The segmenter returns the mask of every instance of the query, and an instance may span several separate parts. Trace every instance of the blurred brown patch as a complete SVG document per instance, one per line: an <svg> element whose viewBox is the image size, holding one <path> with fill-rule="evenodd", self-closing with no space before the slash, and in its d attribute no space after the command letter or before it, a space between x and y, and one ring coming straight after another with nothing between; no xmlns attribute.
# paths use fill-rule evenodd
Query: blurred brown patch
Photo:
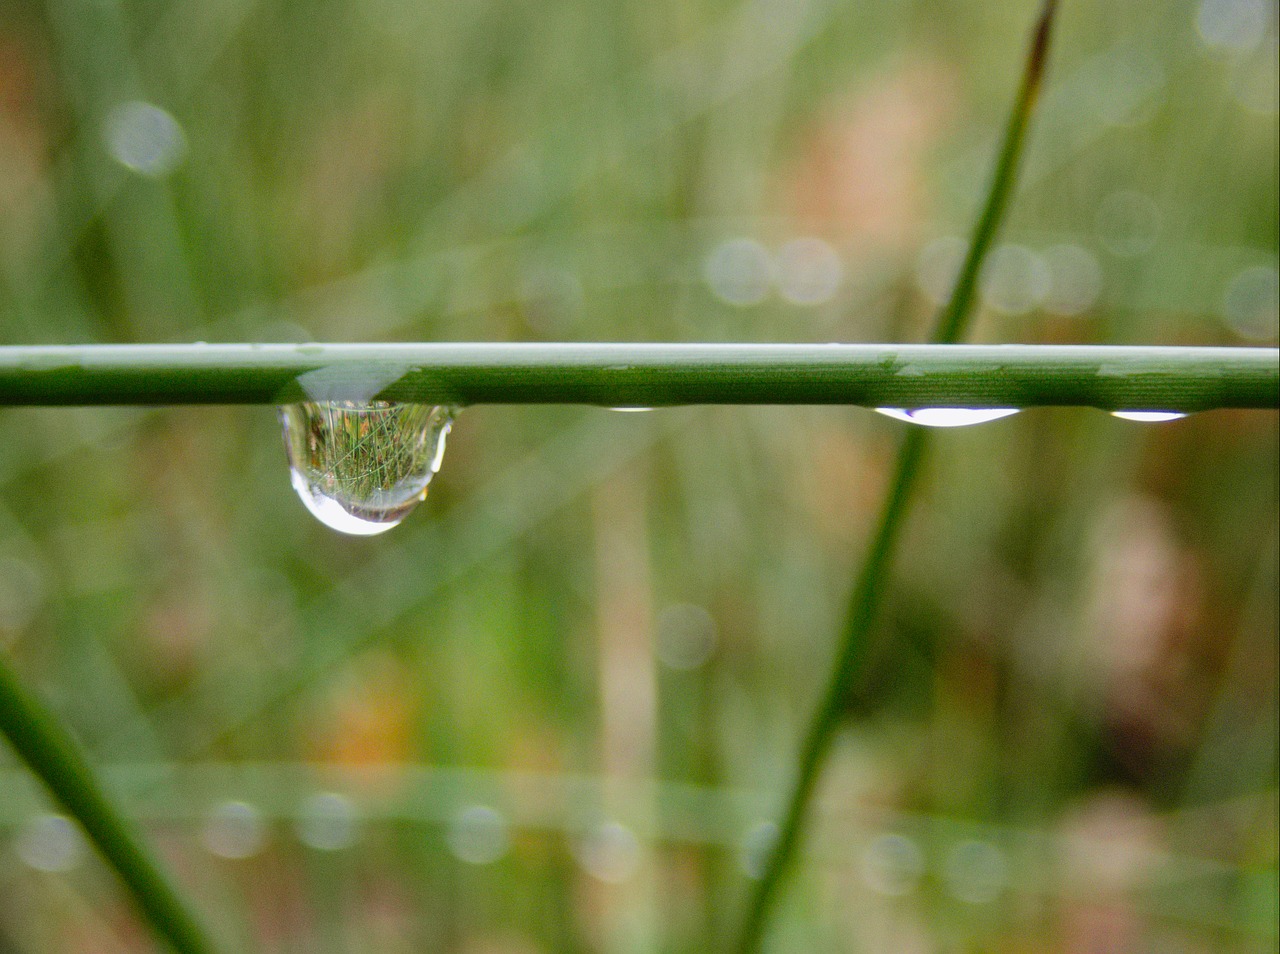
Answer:
<svg viewBox="0 0 1280 954"><path fill-rule="evenodd" d="M1138 795L1119 791L1095 793L1062 819L1062 835L1067 894L1063 912L1063 950L1072 954L1122 954L1141 949L1147 927L1139 895L1163 845L1165 833L1145 802Z"/></svg>
<svg viewBox="0 0 1280 954"><path fill-rule="evenodd" d="M388 655L375 654L359 661L345 672L328 694L317 722L313 745L319 761L340 766L367 769L397 766L411 759L413 734L417 703L410 675L400 661Z"/></svg>
<svg viewBox="0 0 1280 954"><path fill-rule="evenodd" d="M783 204L803 229L858 247L900 250L912 247L929 212L924 163L952 107L951 78L942 64L917 62L901 65L875 79L860 91L831 104L802 144L791 170L783 175Z"/></svg>
<svg viewBox="0 0 1280 954"><path fill-rule="evenodd" d="M1155 500L1134 496L1117 501L1103 514L1095 544L1095 575L1090 621L1089 645L1103 704L1102 718L1112 733L1116 756L1132 771L1141 775L1168 750L1188 742L1199 708L1191 657L1202 607L1204 584L1199 564L1179 542L1169 512Z"/></svg>
<svg viewBox="0 0 1280 954"><path fill-rule="evenodd" d="M0 36L0 258L20 252L33 244L37 236L37 224L50 199L45 174L48 146L39 112L38 71L29 48L15 36Z"/></svg>

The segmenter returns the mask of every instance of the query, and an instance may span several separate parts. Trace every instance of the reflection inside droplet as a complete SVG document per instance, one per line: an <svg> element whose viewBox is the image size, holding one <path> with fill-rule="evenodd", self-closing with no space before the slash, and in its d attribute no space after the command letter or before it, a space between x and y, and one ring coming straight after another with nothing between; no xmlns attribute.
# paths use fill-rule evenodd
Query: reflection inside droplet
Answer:
<svg viewBox="0 0 1280 954"><path fill-rule="evenodd" d="M1135 422L1154 423L1171 421L1187 417L1186 412L1166 411L1159 411L1121 410L1110 412L1114 417Z"/></svg>
<svg viewBox="0 0 1280 954"><path fill-rule="evenodd" d="M899 420L930 427L958 427L985 423L1017 414L1020 410L1016 408L926 408L908 409L884 407L877 407L876 412Z"/></svg>
<svg viewBox="0 0 1280 954"><path fill-rule="evenodd" d="M306 507L319 521L339 532L356 535L375 535L396 526L426 495L428 484L439 468L454 415L451 408L389 402L327 401L284 406L280 411L292 484Z"/></svg>

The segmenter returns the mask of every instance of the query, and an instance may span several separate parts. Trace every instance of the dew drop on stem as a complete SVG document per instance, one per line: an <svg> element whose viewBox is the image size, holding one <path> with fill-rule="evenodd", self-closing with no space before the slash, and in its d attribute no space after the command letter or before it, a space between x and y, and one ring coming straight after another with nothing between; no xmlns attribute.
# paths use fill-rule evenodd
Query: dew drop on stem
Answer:
<svg viewBox="0 0 1280 954"><path fill-rule="evenodd" d="M346 534L366 536L382 533L398 524L426 496L428 485L439 468L455 412L454 408L382 401L361 402L336 400L288 405L280 409L291 482L307 509L326 526Z"/></svg>
<svg viewBox="0 0 1280 954"><path fill-rule="evenodd" d="M1189 416L1183 412L1156 410L1118 410L1111 412L1112 416L1125 420L1144 423L1161 423L1181 419Z"/></svg>
<svg viewBox="0 0 1280 954"><path fill-rule="evenodd" d="M877 413L910 423L931 427L961 427L989 422L1017 414L1020 410L1016 408L947 408L943 407L908 409L885 407L877 407Z"/></svg>

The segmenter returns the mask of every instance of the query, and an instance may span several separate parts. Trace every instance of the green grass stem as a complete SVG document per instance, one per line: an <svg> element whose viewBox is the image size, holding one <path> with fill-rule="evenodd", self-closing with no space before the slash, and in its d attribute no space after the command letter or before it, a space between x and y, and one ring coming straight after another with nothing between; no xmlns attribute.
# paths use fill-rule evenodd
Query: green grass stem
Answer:
<svg viewBox="0 0 1280 954"><path fill-rule="evenodd" d="M1273 348L1140 347L1039 345L871 344L532 344L438 343L426 344L41 346L0 348L0 405L288 404L308 400L391 400L453 406L486 403L574 403L607 406L666 406L686 404L833 404L905 407L1021 407L1051 405L1192 411L1223 407L1280 407L1280 352ZM961 282L957 293L972 295L972 285ZM973 246L983 254L990 238Z"/></svg>
<svg viewBox="0 0 1280 954"><path fill-rule="evenodd" d="M51 710L23 687L6 654L0 650L0 731L68 813L75 818L131 893L146 920L177 954L213 954L216 948L198 918L133 823L117 809L76 741Z"/></svg>
<svg viewBox="0 0 1280 954"><path fill-rule="evenodd" d="M899 533L910 504L927 448L926 432L912 428L903 441L884 504L852 595L828 684L814 714L800 754L797 775L780 822L778 837L749 901L736 948L744 954L757 950L803 838L817 784L851 697L873 656L871 637ZM952 297L940 316L932 341L945 347L961 338L972 312L977 280L1000 225L1014 187L1028 124L1041 86L1056 7L1056 0L1046 0L1035 28L1019 91L1007 122L1004 139L984 206L975 227Z"/></svg>

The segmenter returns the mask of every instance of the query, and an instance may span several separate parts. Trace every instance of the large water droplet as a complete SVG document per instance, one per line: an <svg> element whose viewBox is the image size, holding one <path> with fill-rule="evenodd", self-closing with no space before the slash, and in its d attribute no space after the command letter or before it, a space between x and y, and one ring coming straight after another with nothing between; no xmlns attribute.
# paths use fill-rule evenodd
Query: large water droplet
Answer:
<svg viewBox="0 0 1280 954"><path fill-rule="evenodd" d="M292 484L307 509L324 524L337 531L355 535L376 535L398 524L426 495L428 485L440 465L454 413L452 408L390 402L325 401L284 406L280 411Z"/></svg>
<svg viewBox="0 0 1280 954"><path fill-rule="evenodd" d="M927 408L909 409L880 407L875 409L880 414L911 423L932 427L959 427L989 422L1019 413L1018 408Z"/></svg>
<svg viewBox="0 0 1280 954"><path fill-rule="evenodd" d="M1187 413L1172 411L1137 410L1121 410L1111 412L1114 417L1135 422L1156 423L1172 421L1187 417Z"/></svg>

